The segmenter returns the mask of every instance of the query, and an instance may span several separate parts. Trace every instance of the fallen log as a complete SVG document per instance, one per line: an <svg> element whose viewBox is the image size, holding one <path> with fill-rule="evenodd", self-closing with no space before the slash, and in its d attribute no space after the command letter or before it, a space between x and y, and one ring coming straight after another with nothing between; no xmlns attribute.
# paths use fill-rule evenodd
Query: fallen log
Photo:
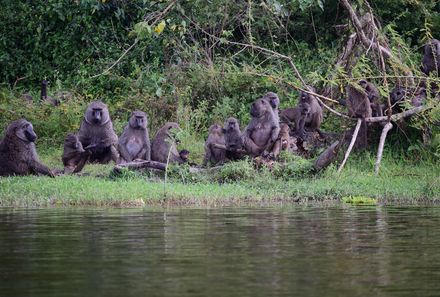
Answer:
<svg viewBox="0 0 440 297"><path fill-rule="evenodd" d="M315 161L313 166L316 171L319 171L325 168L333 162L337 155L339 150L339 141L336 141L331 145L322 153L320 155Z"/></svg>
<svg viewBox="0 0 440 297"><path fill-rule="evenodd" d="M121 173L123 169L139 170L144 169L151 169L161 171L165 171L167 167L167 165L168 164L155 161L132 161L134 162L129 162L115 165L113 172L117 173ZM197 167L191 166L193 167L189 167L189 172L192 173L209 172L213 172L218 170L223 167L222 166L218 166L209 168L205 168Z"/></svg>

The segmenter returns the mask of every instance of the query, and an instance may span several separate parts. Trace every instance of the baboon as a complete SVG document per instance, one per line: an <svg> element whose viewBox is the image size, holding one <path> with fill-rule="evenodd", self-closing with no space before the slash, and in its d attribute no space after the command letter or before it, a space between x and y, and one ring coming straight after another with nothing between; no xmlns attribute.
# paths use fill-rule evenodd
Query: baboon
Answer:
<svg viewBox="0 0 440 297"><path fill-rule="evenodd" d="M297 147L295 142L290 136L290 130L289 126L285 123L281 123L280 126L280 130L279 134L278 139L275 143L272 150L271 154L271 158L276 159L282 150L283 151L293 152L297 150Z"/></svg>
<svg viewBox="0 0 440 297"><path fill-rule="evenodd" d="M353 117L360 118L362 119L362 124L359 133L359 137L356 142L357 148L361 149L365 149L367 145L367 127L365 119L372 116L372 111L369 99L367 93L363 90L358 89L353 86L349 85L347 88L347 106L349 111L349 115Z"/></svg>
<svg viewBox="0 0 440 297"><path fill-rule="evenodd" d="M158 130L155 137L152 142L151 153L151 160L163 163L167 163L169 156L169 163L177 163L181 164L185 162L184 161L177 150L175 140L171 133L173 129L180 129L177 123L172 122L168 122Z"/></svg>
<svg viewBox="0 0 440 297"><path fill-rule="evenodd" d="M118 155L117 148L118 138L113 129L112 123L107 106L107 105L100 101L95 101L90 103L87 109L78 134L79 139L85 150L90 149L91 154L88 162L105 164L112 160L117 163Z"/></svg>
<svg viewBox="0 0 440 297"><path fill-rule="evenodd" d="M306 132L305 128L307 119L311 111L310 105L305 102L300 102L296 107L283 110L280 114L281 121L287 123L291 128L294 121L295 126L294 135L295 135L303 139L306 137Z"/></svg>
<svg viewBox="0 0 440 297"><path fill-rule="evenodd" d="M132 112L131 116L118 142L118 147L120 155L119 162L120 163L130 162L137 159L146 160L151 160L151 147L149 137L148 126L148 120L147 115L144 111L136 111Z"/></svg>
<svg viewBox="0 0 440 297"><path fill-rule="evenodd" d="M273 92L268 92L262 97L265 99L269 101L272 108L273 109L276 120L279 121L279 110L280 100L277 94Z"/></svg>
<svg viewBox="0 0 440 297"><path fill-rule="evenodd" d="M440 73L440 41L436 39L432 39L431 41L424 45L424 56L422 62L423 66L422 67L422 71L427 75L428 75L432 72L436 71L438 76Z"/></svg>
<svg viewBox="0 0 440 297"><path fill-rule="evenodd" d="M268 99L260 98L251 105L250 113L252 118L245 130L243 136L244 147L246 151L250 156L254 157L262 155L267 157L278 137L279 131L279 123L271 105Z"/></svg>
<svg viewBox="0 0 440 297"><path fill-rule="evenodd" d="M421 87L413 88L415 87L400 86L398 85L391 91L390 96L390 101L393 107L394 111L401 112L402 110L400 103L406 102L410 102L411 105L416 107L422 105L427 96L427 93L425 87Z"/></svg>
<svg viewBox="0 0 440 297"><path fill-rule="evenodd" d="M239 124L238 120L234 117L230 117L225 121L223 131L225 140L226 150L226 158L230 160L237 160L243 158L242 148L243 150L243 142L242 135Z"/></svg>
<svg viewBox="0 0 440 297"><path fill-rule="evenodd" d="M179 151L179 155L183 162L184 163L188 163L189 159L189 156L190 152L188 150L184 149Z"/></svg>
<svg viewBox="0 0 440 297"><path fill-rule="evenodd" d="M44 79L41 83L41 94L40 96L43 101L48 103L54 106L58 106L60 105L60 101L59 100L47 95L47 86L49 83L48 81Z"/></svg>
<svg viewBox="0 0 440 297"><path fill-rule="evenodd" d="M311 132L317 131L321 135L320 127L323 120L323 111L318 101L314 96L303 91L300 91L299 104L303 103L307 103L309 106L309 110L307 115L305 118L305 127ZM305 106L301 107L301 112L305 112Z"/></svg>
<svg viewBox="0 0 440 297"><path fill-rule="evenodd" d="M365 91L369 100L372 111L372 116L375 117L383 116L383 111L384 105L380 104L380 94L377 88L373 83L369 82L363 79L359 81L360 86L365 90Z"/></svg>
<svg viewBox="0 0 440 297"><path fill-rule="evenodd" d="M64 173L67 174L76 173L81 171L88 160L88 159L91 154L90 150L84 150L84 149L77 135L70 133L66 137L64 143L64 148L63 153L62 160L64 167Z"/></svg>
<svg viewBox="0 0 440 297"><path fill-rule="evenodd" d="M35 143L37 136L31 123L24 119L20 119L10 123L7 128L4 138L0 142L0 176L19 175L41 174L54 177L53 172L39 161Z"/></svg>
<svg viewBox="0 0 440 297"><path fill-rule="evenodd" d="M220 165L224 163L225 159L226 150L221 148L216 147L215 145L219 145L226 146L225 141L223 130L221 126L217 124L212 124L209 129L209 134L204 146L205 150L205 155L203 165L206 166L209 164L214 165Z"/></svg>

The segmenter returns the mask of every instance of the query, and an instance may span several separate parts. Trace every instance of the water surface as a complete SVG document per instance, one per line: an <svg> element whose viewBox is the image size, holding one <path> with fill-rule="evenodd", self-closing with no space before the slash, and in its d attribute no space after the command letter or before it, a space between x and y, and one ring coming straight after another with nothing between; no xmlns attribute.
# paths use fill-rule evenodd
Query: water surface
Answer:
<svg viewBox="0 0 440 297"><path fill-rule="evenodd" d="M0 296L265 296L440 296L440 207L426 207L391 208L385 207L342 207L292 206L294 207L149 210L115 209L0 209Z"/></svg>

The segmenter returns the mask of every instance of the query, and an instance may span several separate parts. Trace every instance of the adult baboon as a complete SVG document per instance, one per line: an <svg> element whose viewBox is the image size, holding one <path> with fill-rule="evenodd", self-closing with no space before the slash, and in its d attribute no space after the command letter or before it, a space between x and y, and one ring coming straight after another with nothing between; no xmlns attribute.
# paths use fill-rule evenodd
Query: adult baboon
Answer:
<svg viewBox="0 0 440 297"><path fill-rule="evenodd" d="M113 129L112 121L111 121L107 105L100 101L95 101L90 103L87 109L78 134L79 139L85 150L90 149L91 155L89 161L93 163L100 163L105 164L112 160L117 163L118 155L117 148L118 138Z"/></svg>
<svg viewBox="0 0 440 297"><path fill-rule="evenodd" d="M265 99L269 101L272 108L273 109L276 120L279 121L279 110L280 100L277 94L273 92L267 92L263 97L263 99Z"/></svg>
<svg viewBox="0 0 440 297"><path fill-rule="evenodd" d="M380 95L379 91L376 86L372 83L364 79L363 79L359 81L360 86L364 89L370 102L370 104L372 112L372 116L374 117L383 116L383 110L384 106L380 102Z"/></svg>
<svg viewBox="0 0 440 297"><path fill-rule="evenodd" d="M372 116L372 111L369 99L366 92L363 90L358 89L353 86L349 85L347 88L347 106L349 111L349 115L353 117L360 118L362 119L362 124L359 133L360 134L356 144L358 149L365 149L367 145L367 126L365 120L365 118Z"/></svg>
<svg viewBox="0 0 440 297"><path fill-rule="evenodd" d="M252 118L245 130L243 136L244 147L246 151L250 156L254 157L262 155L267 156L271 150L273 145L277 139L280 130L279 123L270 103L267 99L260 98L251 105L250 113Z"/></svg>
<svg viewBox="0 0 440 297"><path fill-rule="evenodd" d="M281 121L288 124L291 128L294 121L295 125L294 135L303 139L306 137L306 128L305 130L307 120L309 117L311 110L310 105L305 102L300 102L296 107L283 110L280 114Z"/></svg>
<svg viewBox="0 0 440 297"><path fill-rule="evenodd" d="M138 110L133 112L122 134L119 139L118 146L119 151L120 155L119 162L120 163L130 162L137 159L146 160L151 160L151 147L149 138L147 113Z"/></svg>
<svg viewBox="0 0 440 297"><path fill-rule="evenodd" d="M225 142L225 138L223 132L223 128L217 124L212 124L209 129L209 134L204 146L205 150L205 155L203 165L206 166L209 164L214 165L220 165L224 163L225 159L226 150L215 146L218 145L226 146Z"/></svg>
<svg viewBox="0 0 440 297"><path fill-rule="evenodd" d="M293 152L297 150L297 147L295 142L290 136L290 130L289 126L285 123L281 123L280 126L280 130L278 138L274 145L271 153L271 157L275 159L277 158L281 151L284 151Z"/></svg>
<svg viewBox="0 0 440 297"><path fill-rule="evenodd" d="M24 119L20 119L10 123L7 128L4 138L0 142L0 176L19 175L40 174L54 177L53 172L39 161L35 143L37 136L31 123Z"/></svg>
<svg viewBox="0 0 440 297"><path fill-rule="evenodd" d="M428 75L432 72L433 72L437 71L437 75L439 75L440 73L440 41L436 39L432 39L431 41L424 45L424 54L422 62L423 66L422 67L422 71L427 75Z"/></svg>
<svg viewBox="0 0 440 297"><path fill-rule="evenodd" d="M242 135L239 124L238 120L234 117L230 117L225 121L223 131L225 140L226 150L226 158L230 160L237 160L243 157L242 149L243 151L243 142Z"/></svg>
<svg viewBox="0 0 440 297"><path fill-rule="evenodd" d="M173 129L180 129L177 123L172 122L168 122L158 130L152 144L151 159L158 162L165 163L169 160L169 163L177 163L181 164L185 162L180 156L179 152L177 150L175 140L171 133Z"/></svg>
<svg viewBox="0 0 440 297"><path fill-rule="evenodd" d="M64 173L67 174L76 173L81 171L86 163L91 153L89 150L84 150L84 149L77 135L70 133L66 136L64 143L64 148L63 153L62 160L64 167Z"/></svg>
<svg viewBox="0 0 440 297"><path fill-rule="evenodd" d="M323 120L323 111L316 97L301 90L299 100L299 104L303 103L307 103L309 106L309 110L305 118L305 122L304 124L308 131L312 132L316 131L321 134L320 127ZM303 105L300 112L304 113L305 105Z"/></svg>

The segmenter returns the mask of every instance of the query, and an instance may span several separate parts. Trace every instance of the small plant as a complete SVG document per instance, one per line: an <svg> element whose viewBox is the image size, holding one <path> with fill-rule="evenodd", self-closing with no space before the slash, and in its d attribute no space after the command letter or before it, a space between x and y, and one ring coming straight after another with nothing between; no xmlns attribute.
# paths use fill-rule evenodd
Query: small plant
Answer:
<svg viewBox="0 0 440 297"><path fill-rule="evenodd" d="M376 205L377 203L377 199L363 196L346 196L341 199L344 203L347 203L355 205Z"/></svg>
<svg viewBox="0 0 440 297"><path fill-rule="evenodd" d="M313 167L313 163L309 160L307 160L299 156L286 152L282 152L279 157L280 162L275 164L272 171L275 177L280 178L286 179L295 178L306 177L310 175L312 171Z"/></svg>
<svg viewBox="0 0 440 297"><path fill-rule="evenodd" d="M244 180L249 180L254 178L257 173L254 168L252 163L248 160L244 160L242 161L226 163L220 170L218 174L218 178L220 182L232 182Z"/></svg>

